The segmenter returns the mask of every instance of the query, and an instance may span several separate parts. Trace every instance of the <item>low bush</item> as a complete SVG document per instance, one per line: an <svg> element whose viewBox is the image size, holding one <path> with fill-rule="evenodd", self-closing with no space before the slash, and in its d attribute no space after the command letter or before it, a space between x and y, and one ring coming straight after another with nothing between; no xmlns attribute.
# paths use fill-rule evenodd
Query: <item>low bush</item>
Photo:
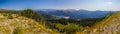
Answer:
<svg viewBox="0 0 120 34"><path fill-rule="evenodd" d="M13 16L11 14L7 14L7 18L9 19L13 19Z"/></svg>
<svg viewBox="0 0 120 34"><path fill-rule="evenodd" d="M26 34L24 32L24 28L22 27L16 27L13 32L13 34Z"/></svg>

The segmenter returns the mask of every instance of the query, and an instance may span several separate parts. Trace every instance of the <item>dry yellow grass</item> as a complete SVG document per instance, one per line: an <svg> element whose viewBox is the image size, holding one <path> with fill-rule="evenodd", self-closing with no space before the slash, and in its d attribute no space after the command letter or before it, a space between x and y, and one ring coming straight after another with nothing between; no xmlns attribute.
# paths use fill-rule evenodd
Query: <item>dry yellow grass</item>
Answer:
<svg viewBox="0 0 120 34"><path fill-rule="evenodd" d="M120 18L119 14L120 15L120 12L119 11L114 14L103 20L103 21L102 21L101 22L88 29L84 30L83 32L77 32L76 34L100 34L103 33L103 31L105 31L104 29L102 29L102 26L104 28L105 27L105 28L109 28L104 26L110 26L113 23L114 24L114 22L113 21L116 21L116 23L120 23L120 21L119 20L115 20L116 18ZM100 32L96 32L96 31L100 31ZM111 26L110 28L112 28ZM100 32L102 32L100 33ZM113 33L113 32L112 33Z"/></svg>
<svg viewBox="0 0 120 34"><path fill-rule="evenodd" d="M16 18L14 13L14 18L12 19L7 19L7 17L6 17L1 14L0 15L0 34L12 34L15 28L18 27L23 27L21 28L26 29L24 30L25 34L56 34L56 33L49 29L48 29L41 25L37 22L31 19L24 17L16 15L18 16Z"/></svg>

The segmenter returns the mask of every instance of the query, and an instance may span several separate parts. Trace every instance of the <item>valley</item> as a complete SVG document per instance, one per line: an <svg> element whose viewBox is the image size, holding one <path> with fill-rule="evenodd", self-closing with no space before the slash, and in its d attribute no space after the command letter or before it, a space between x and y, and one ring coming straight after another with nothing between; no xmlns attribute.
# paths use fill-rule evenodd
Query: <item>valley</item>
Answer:
<svg viewBox="0 0 120 34"><path fill-rule="evenodd" d="M26 9L21 11L9 10L0 10L0 27L1 31L0 32L2 34L6 34L4 33L9 34L7 33L14 34L90 34L88 33L95 34L102 34L100 33L107 34L109 32L114 31L111 33L117 32L112 30L114 30L114 29L117 30L118 28L116 29L116 27L119 27L118 24L119 26L117 19L120 17L116 15L119 15L119 12L112 12L108 11L108 12L103 11L105 12L99 11L93 11L95 12L89 11L85 11L84 9L84 12L80 11L79 12L77 11L78 13L73 12L75 11L71 12L72 11L68 12L70 11L64 12L66 11L62 12L64 11L55 11L55 14L53 10L53 13L50 12L49 14L49 12L37 11L30 9ZM67 19L65 18L64 17L65 16L67 15L67 16L71 16L71 17ZM114 26L111 25L115 25L117 22L118 25ZM111 29L111 30L107 30L107 29ZM60 17L62 15L63 17ZM98 17L101 16L103 17ZM75 20L78 19L80 20ZM114 23L115 21L116 23ZM106 23L107 22L109 23ZM111 28L112 26L112 29Z"/></svg>

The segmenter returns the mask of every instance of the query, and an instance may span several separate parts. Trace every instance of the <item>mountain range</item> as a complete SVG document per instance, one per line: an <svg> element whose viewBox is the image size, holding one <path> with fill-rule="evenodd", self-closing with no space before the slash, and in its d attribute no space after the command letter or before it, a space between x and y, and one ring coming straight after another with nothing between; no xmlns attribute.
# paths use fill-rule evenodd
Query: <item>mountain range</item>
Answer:
<svg viewBox="0 0 120 34"><path fill-rule="evenodd" d="M107 16L116 12L117 11L104 11L98 10L94 11L84 10L83 9L79 10L72 10L74 9L68 10L59 10L50 9L46 9L42 10L38 10L36 11L42 15L48 15L43 17L51 17L49 16L53 17L54 15L54 17L59 18L69 17L71 19L77 20L81 19L92 18L102 18ZM63 17L61 17L61 16L62 16Z"/></svg>

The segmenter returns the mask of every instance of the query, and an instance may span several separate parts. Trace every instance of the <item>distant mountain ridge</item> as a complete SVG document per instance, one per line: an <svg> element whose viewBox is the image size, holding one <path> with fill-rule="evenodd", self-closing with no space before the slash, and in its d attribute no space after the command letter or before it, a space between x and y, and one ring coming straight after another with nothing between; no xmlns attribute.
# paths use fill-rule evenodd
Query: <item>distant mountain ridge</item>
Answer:
<svg viewBox="0 0 120 34"><path fill-rule="evenodd" d="M42 10L37 10L38 13L43 14L55 16L59 17L60 16L70 17L70 19L74 19L74 20L78 19L91 18L102 18L110 14L112 14L116 12L114 11L102 11L98 10L94 11L82 10L84 9L78 10L60 10L48 9L44 10L46 9Z"/></svg>

